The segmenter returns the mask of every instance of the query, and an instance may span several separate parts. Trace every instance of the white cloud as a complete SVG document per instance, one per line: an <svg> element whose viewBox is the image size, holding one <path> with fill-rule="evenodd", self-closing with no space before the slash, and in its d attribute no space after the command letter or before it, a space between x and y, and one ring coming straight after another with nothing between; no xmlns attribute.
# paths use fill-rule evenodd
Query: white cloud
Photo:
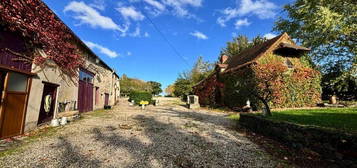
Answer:
<svg viewBox="0 0 357 168"><path fill-rule="evenodd" d="M115 30L119 31L124 34L128 29L128 25L124 25L123 28L115 23L110 17L108 17L101 15L98 11L82 2L72 1L64 8L64 12L66 12L70 11L76 14L72 17L75 17L73 18L80 21L79 25L80 24L87 24L93 27L99 27L104 29Z"/></svg>
<svg viewBox="0 0 357 168"><path fill-rule="evenodd" d="M243 19L238 19L235 24L235 28L238 29L243 26L248 26L252 23L249 22L247 18Z"/></svg>
<svg viewBox="0 0 357 168"><path fill-rule="evenodd" d="M145 32L144 35L144 37L150 37L149 33L147 32Z"/></svg>
<svg viewBox="0 0 357 168"><path fill-rule="evenodd" d="M136 7L130 6L126 7L119 7L115 9L124 17L124 18L128 20L129 19L131 19L135 21L139 21L144 19L145 18L143 14L139 11L138 11L134 8Z"/></svg>
<svg viewBox="0 0 357 168"><path fill-rule="evenodd" d="M139 25L137 25L137 26L133 32L128 34L129 36L134 37L149 37L149 33L147 32L145 32L145 33L141 31L141 29Z"/></svg>
<svg viewBox="0 0 357 168"><path fill-rule="evenodd" d="M160 11L164 11L165 10L165 6L158 1L154 0L145 0L143 1L154 7Z"/></svg>
<svg viewBox="0 0 357 168"><path fill-rule="evenodd" d="M131 3L138 3L143 2L146 4L141 4L139 5L143 5L143 9L148 13L152 15L153 16L158 16L165 13L173 15L178 17L192 19L196 19L197 21L201 21L201 19L196 16L189 11L189 8L197 8L202 6L202 4L203 0L127 0ZM124 6L125 2L118 2L119 6Z"/></svg>
<svg viewBox="0 0 357 168"><path fill-rule="evenodd" d="M189 34L199 39L202 39L205 40L209 38L204 34L198 31L196 31Z"/></svg>
<svg viewBox="0 0 357 168"><path fill-rule="evenodd" d="M128 56L131 56L132 54L129 50L127 53Z"/></svg>
<svg viewBox="0 0 357 168"><path fill-rule="evenodd" d="M276 14L275 10L278 8L275 4L267 0L255 0L257 1L251 0L239 0L241 1L237 1L237 6L238 7L234 8L229 7L220 12L224 15L217 19L217 23L223 27L225 27L227 22L235 18L248 15L254 15L261 19L264 19L273 18Z"/></svg>
<svg viewBox="0 0 357 168"><path fill-rule="evenodd" d="M115 58L119 56L119 54L114 51L111 50L101 45L88 41L84 41L87 46L92 49L98 49L100 53L104 54L110 57L111 58Z"/></svg>
<svg viewBox="0 0 357 168"><path fill-rule="evenodd" d="M141 35L141 31L139 26L137 26L134 32L130 34L130 36L135 37L140 37Z"/></svg>
<svg viewBox="0 0 357 168"><path fill-rule="evenodd" d="M278 35L276 35L272 33L268 33L263 36L264 37L268 39L271 39L277 36Z"/></svg>
<svg viewBox="0 0 357 168"><path fill-rule="evenodd" d="M202 5L202 0L163 0L163 3L168 6L169 6L174 9L174 15L176 15L180 17L194 18L198 19L197 18L194 14L191 14L187 8L188 7L201 7Z"/></svg>
<svg viewBox="0 0 357 168"><path fill-rule="evenodd" d="M105 6L106 8L104 0L94 0L94 2L88 5L99 10L103 10L101 11L105 10Z"/></svg>

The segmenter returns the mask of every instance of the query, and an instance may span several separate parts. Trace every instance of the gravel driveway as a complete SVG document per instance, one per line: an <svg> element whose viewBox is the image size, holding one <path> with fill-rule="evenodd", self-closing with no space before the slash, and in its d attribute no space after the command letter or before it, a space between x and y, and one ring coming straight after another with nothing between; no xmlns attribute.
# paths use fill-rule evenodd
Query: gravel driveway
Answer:
<svg viewBox="0 0 357 168"><path fill-rule="evenodd" d="M275 167L277 163L271 160L259 147L237 132L232 129L234 123L226 118L224 113L202 111L198 110L194 111L169 102L157 107L149 107L143 111L136 107L129 106L124 102L110 111L89 113L83 119L67 125L54 135L42 138L24 147L24 149L17 152L0 158L0 167L136 167L182 167L186 168L193 167Z"/></svg>

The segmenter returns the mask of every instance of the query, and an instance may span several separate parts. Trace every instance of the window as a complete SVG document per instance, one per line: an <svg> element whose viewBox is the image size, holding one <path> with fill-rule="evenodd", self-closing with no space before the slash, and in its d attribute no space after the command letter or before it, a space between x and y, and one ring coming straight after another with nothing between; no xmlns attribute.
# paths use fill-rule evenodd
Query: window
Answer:
<svg viewBox="0 0 357 168"><path fill-rule="evenodd" d="M24 75L17 73L13 72L9 72L9 77L7 89L8 91L25 92L26 92L27 85L27 81L28 77Z"/></svg>
<svg viewBox="0 0 357 168"><path fill-rule="evenodd" d="M292 62L288 59L286 59L285 62L286 66L290 69L290 68L294 68L294 66Z"/></svg>
<svg viewBox="0 0 357 168"><path fill-rule="evenodd" d="M81 70L79 73L79 79L86 82L91 83L93 83L93 75Z"/></svg>

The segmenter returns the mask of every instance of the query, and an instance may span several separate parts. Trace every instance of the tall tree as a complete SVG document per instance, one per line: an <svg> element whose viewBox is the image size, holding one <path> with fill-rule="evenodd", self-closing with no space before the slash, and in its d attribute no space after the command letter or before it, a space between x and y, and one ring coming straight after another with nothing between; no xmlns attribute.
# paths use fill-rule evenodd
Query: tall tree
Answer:
<svg viewBox="0 0 357 168"><path fill-rule="evenodd" d="M170 85L168 86L167 87L165 90L166 95L169 96L176 96L174 95L175 87L174 85Z"/></svg>
<svg viewBox="0 0 357 168"><path fill-rule="evenodd" d="M240 36L234 37L232 41L227 42L226 47L222 49L221 53L230 57L232 57L239 54L244 50L250 48L254 46L262 43L266 41L267 39L263 37L259 36L257 36L254 38L253 38L251 42L249 41L248 37L243 35L238 35Z"/></svg>
<svg viewBox="0 0 357 168"><path fill-rule="evenodd" d="M204 79L213 71L214 65L214 64L204 60L200 55L191 70L181 73L177 79L174 84L174 95L180 97L185 98L185 96L191 94L192 92L192 86Z"/></svg>
<svg viewBox="0 0 357 168"><path fill-rule="evenodd" d="M344 84L345 79L350 79L352 78L356 86L357 80L357 76L356 72L357 66L357 21L357 3L353 0L309 0L297 0L292 4L286 5L283 10L287 13L287 17L280 17L276 22L274 30L280 32L287 32L292 38L296 39L305 46L313 49L310 55L314 62L321 67L323 74L339 74L339 76L330 79L324 82L334 85L335 88L344 89L341 84Z"/></svg>
<svg viewBox="0 0 357 168"><path fill-rule="evenodd" d="M120 79L121 94L124 95L129 95L130 92L135 91L139 91L152 92L152 87L149 83L142 80L133 78L130 78L126 75L124 73Z"/></svg>
<svg viewBox="0 0 357 168"><path fill-rule="evenodd" d="M189 76L190 79L194 84L199 82L207 77L213 70L214 64L211 63L207 61L204 61L203 57L201 55L197 60L192 69Z"/></svg>
<svg viewBox="0 0 357 168"><path fill-rule="evenodd" d="M151 93L154 95L159 95L162 91L161 86L163 86L159 83L154 81L148 81L150 82L146 82L151 86Z"/></svg>
<svg viewBox="0 0 357 168"><path fill-rule="evenodd" d="M179 78L175 81L174 86L175 86L174 89L174 95L182 98L186 98L184 97L192 93L192 87L193 85L191 81L187 79L181 78Z"/></svg>

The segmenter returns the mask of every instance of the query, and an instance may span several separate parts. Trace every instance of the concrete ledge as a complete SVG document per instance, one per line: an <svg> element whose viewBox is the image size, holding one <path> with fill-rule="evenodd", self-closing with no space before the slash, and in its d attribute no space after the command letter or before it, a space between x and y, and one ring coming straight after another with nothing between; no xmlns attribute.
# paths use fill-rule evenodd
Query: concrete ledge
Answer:
<svg viewBox="0 0 357 168"><path fill-rule="evenodd" d="M322 157L333 161L340 166L345 167L352 167L357 164L357 136L355 135L330 130L313 127L309 127L301 126L294 124L286 122L282 122L274 121L266 119L261 116L257 116L250 114L240 114L239 124L248 129L254 132L270 137L287 145L293 148L308 148L316 152L322 156Z"/></svg>

